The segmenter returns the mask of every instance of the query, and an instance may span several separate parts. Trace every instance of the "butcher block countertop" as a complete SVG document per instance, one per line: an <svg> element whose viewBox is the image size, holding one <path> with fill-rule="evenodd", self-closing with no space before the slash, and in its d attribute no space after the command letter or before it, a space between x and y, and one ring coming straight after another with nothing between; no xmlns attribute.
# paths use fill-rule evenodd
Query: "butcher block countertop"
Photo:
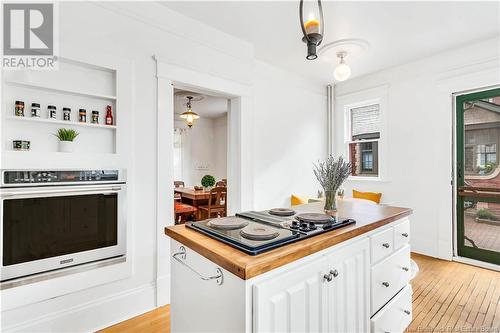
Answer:
<svg viewBox="0 0 500 333"><path fill-rule="evenodd" d="M412 209L355 202L338 201L338 216L356 219L356 223L293 243L253 256L239 250L191 229L187 228L183 225L178 225L165 228L165 234L181 243L242 279L249 279L337 244L368 232L411 214ZM300 206L295 209L299 212L320 212L323 202Z"/></svg>

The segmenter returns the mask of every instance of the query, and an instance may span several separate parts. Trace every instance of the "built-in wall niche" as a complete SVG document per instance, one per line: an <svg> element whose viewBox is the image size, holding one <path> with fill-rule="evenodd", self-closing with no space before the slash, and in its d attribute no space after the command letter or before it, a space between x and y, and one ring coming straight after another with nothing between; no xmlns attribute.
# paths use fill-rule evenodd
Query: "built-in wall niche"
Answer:
<svg viewBox="0 0 500 333"><path fill-rule="evenodd" d="M80 133L74 144L74 152L65 154L116 154L116 135L119 112L116 108L117 104L116 89L116 74L114 70L66 59L60 59L58 70L50 71L14 71L4 72L3 87L3 104L2 151L10 153L29 154L33 152L54 153L58 152L58 139L53 135L60 128L69 128L74 129ZM25 140L30 141L30 150L17 152L13 148L13 140ZM24 101L24 117L16 116L15 109L15 101ZM31 103L40 103L40 117L31 117ZM113 117L113 125L105 125L107 106L111 106ZM56 106L56 119L51 119L48 110L48 105ZM70 120L64 120L62 111L65 107L71 109ZM86 109L86 122L80 122L79 114L79 109ZM99 111L98 124L92 123L92 111Z"/></svg>

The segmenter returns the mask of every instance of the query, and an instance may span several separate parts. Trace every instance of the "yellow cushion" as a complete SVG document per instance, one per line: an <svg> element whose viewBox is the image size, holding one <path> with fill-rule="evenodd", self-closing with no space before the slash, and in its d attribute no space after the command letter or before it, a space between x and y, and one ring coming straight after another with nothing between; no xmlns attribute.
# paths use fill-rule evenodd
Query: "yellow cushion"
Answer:
<svg viewBox="0 0 500 333"><path fill-rule="evenodd" d="M293 206L300 205L308 203L308 199L292 194L291 197L291 205Z"/></svg>
<svg viewBox="0 0 500 333"><path fill-rule="evenodd" d="M377 203L378 204L379 204L381 199L382 193L370 192L363 192L357 191L353 189L353 198L363 199L372 201Z"/></svg>

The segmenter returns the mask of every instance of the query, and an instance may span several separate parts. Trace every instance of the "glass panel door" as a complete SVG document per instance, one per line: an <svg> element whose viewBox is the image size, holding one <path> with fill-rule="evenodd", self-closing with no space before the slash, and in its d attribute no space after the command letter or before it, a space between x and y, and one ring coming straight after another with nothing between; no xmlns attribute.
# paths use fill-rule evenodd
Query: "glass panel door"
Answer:
<svg viewBox="0 0 500 333"><path fill-rule="evenodd" d="M457 199L457 243L458 255L495 264L500 264L500 134L500 88L486 91L456 96L456 113Z"/></svg>

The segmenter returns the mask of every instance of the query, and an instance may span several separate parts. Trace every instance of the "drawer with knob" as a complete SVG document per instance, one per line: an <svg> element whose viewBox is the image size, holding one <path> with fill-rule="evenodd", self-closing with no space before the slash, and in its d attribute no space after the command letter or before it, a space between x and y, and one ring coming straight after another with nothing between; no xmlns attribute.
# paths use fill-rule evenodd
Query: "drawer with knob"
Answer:
<svg viewBox="0 0 500 333"><path fill-rule="evenodd" d="M408 219L405 219L404 221L394 226L394 246L396 250L409 243L410 239L410 224Z"/></svg>
<svg viewBox="0 0 500 333"><path fill-rule="evenodd" d="M412 318L412 289L410 285L407 285L389 302L377 314L371 318L371 333L382 333L391 332L389 333L403 332L411 322Z"/></svg>
<svg viewBox="0 0 500 333"><path fill-rule="evenodd" d="M372 267L371 282L371 314L375 313L387 303L400 290L410 281L411 274L410 269L410 245L405 245L404 247L398 250L390 256Z"/></svg>
<svg viewBox="0 0 500 333"><path fill-rule="evenodd" d="M371 254L372 264L374 264L393 253L394 249L393 234L394 230L392 227L371 236Z"/></svg>

